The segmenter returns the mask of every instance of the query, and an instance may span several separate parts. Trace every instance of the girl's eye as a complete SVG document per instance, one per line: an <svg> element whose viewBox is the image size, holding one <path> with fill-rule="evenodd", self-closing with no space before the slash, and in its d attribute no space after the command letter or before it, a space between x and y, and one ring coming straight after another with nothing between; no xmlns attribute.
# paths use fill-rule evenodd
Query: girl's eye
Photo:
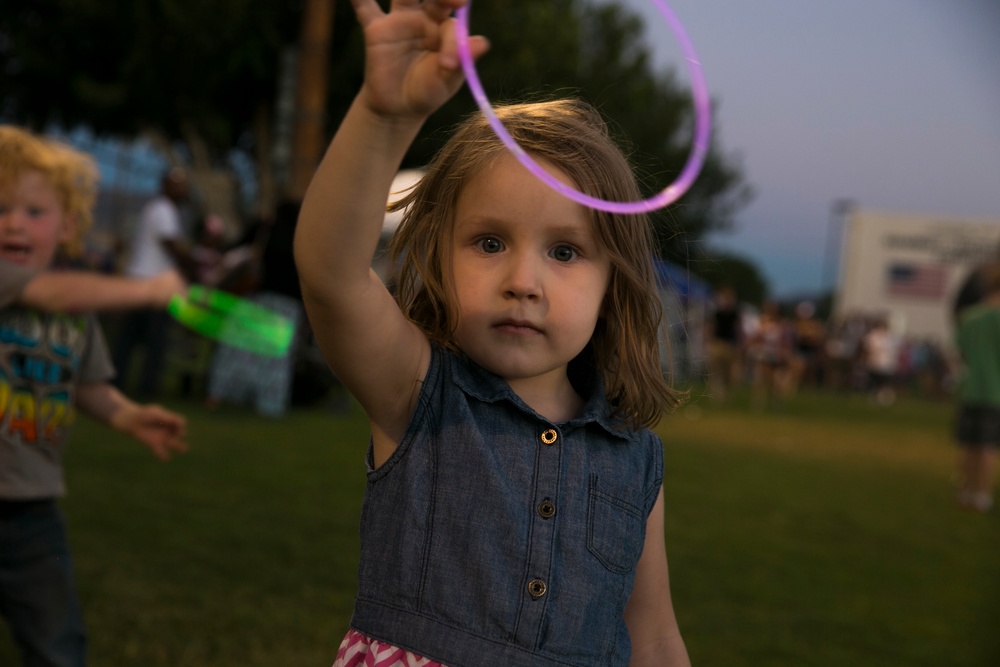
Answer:
<svg viewBox="0 0 1000 667"><path fill-rule="evenodd" d="M553 258L560 262L569 262L576 258L578 254L576 250L570 246L566 245L561 245L554 248L550 253Z"/></svg>
<svg viewBox="0 0 1000 667"><path fill-rule="evenodd" d="M503 249L503 244L498 239L491 237L486 237L478 241L479 248L485 253L492 254L499 252Z"/></svg>

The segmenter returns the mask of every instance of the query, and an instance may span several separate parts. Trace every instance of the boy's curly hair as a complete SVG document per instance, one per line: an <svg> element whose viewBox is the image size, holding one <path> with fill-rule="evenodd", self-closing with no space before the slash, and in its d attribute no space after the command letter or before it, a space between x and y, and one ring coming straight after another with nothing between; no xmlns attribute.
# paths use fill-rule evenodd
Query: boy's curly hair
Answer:
<svg viewBox="0 0 1000 667"><path fill-rule="evenodd" d="M8 125L0 125L0 193L15 186L18 180L26 173L39 172L47 179L55 191L65 215L75 221L75 233L73 239L65 245L64 250L71 255L79 254L83 247L82 239L92 224L99 177L99 171L93 158L63 143L39 136L19 127Z"/></svg>
<svg viewBox="0 0 1000 667"><path fill-rule="evenodd" d="M647 215L622 215L593 210L589 213L597 239L611 259L611 279L605 298L605 314L599 321L589 344L609 400L622 420L635 427L653 426L666 409L677 406L684 395L669 386L660 368L659 342L662 311L653 263L654 249ZM461 124L429 166L423 179L389 210L405 210L403 220L390 244L390 257L401 262L397 296L403 312L432 340L453 348L452 332L456 318L448 255L456 204L461 190L469 180L507 152L482 114L474 114ZM576 98L496 107L496 112L510 133L527 152L558 167L586 194L608 200L633 201L641 197L629 162L611 137L606 123L594 107Z"/></svg>

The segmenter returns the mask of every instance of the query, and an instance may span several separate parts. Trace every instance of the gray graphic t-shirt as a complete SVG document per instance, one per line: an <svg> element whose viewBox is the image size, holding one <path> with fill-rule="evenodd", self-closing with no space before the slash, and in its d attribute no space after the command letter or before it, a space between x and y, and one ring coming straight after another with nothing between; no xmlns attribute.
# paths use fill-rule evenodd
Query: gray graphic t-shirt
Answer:
<svg viewBox="0 0 1000 667"><path fill-rule="evenodd" d="M22 307L13 303L35 272L0 260L0 499L13 500L57 497L65 493L61 461L68 433L76 415L74 404L76 388L80 383L108 381L114 373L97 319L91 314L53 314Z"/></svg>

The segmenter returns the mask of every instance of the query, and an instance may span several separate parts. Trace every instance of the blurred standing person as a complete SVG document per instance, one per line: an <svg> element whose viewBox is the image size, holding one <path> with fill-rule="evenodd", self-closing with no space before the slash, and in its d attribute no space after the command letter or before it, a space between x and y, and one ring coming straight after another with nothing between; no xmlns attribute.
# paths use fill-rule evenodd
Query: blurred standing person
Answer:
<svg viewBox="0 0 1000 667"><path fill-rule="evenodd" d="M289 350L280 357L264 356L223 344L216 346L209 373L207 407L217 409L224 403L237 404L252 403L257 414L276 418L284 415L290 402L299 331L303 308L298 276L293 255L293 243L295 230L301 203L289 200L279 204L273 222L262 222L253 243L259 258L257 266L249 271L242 288L250 292L248 298L255 303L290 319L295 329Z"/></svg>
<svg viewBox="0 0 1000 667"><path fill-rule="evenodd" d="M193 267L193 277L196 282L203 285L213 286L218 283L225 269L223 263L225 238L224 233L224 220L216 214L208 213L196 222L190 254Z"/></svg>
<svg viewBox="0 0 1000 667"><path fill-rule="evenodd" d="M835 390L844 390L849 389L853 354L847 335L847 328L843 322L836 322L827 337L822 356L823 360L823 387Z"/></svg>
<svg viewBox="0 0 1000 667"><path fill-rule="evenodd" d="M826 327L815 315L815 305L810 301L802 301L796 307L793 325L794 351L792 358L792 393L803 385L815 387L820 385L823 365L823 358L826 342Z"/></svg>
<svg viewBox="0 0 1000 667"><path fill-rule="evenodd" d="M867 372L868 390L872 400L882 406L888 406L895 402L895 382L899 359L899 343L889 326L887 318L878 318L862 341L865 368Z"/></svg>
<svg viewBox="0 0 1000 667"><path fill-rule="evenodd" d="M779 304L769 300L763 306L758 325L748 345L748 354L753 366L752 389L752 401L755 409L764 409L772 397L780 404L787 399L791 384L791 369L790 364L792 348L790 327L780 313Z"/></svg>
<svg viewBox="0 0 1000 667"><path fill-rule="evenodd" d="M728 285L722 285L716 291L713 304L714 308L712 314L707 323L706 339L709 367L708 379L710 398L717 402L724 402L739 376L739 355L740 333L742 327L736 291Z"/></svg>
<svg viewBox="0 0 1000 667"><path fill-rule="evenodd" d="M980 512L987 512L994 506L993 491L996 475L998 451L1000 447L1000 263L984 270L981 275L984 297L978 304L966 308L960 316L957 335L957 345L963 364L963 372L959 387L956 426L956 438L961 450L959 465L957 501L961 507Z"/></svg>
<svg viewBox="0 0 1000 667"><path fill-rule="evenodd" d="M147 203L141 211L131 249L131 256L124 273L129 277L146 278L174 268L190 277L194 270L184 233L180 208L190 197L190 188L187 174L182 168L172 167L162 175L160 194ZM165 361L168 351L170 328L172 324L169 313L162 309L142 308L124 313L120 319L113 359L113 363L120 373L115 380L118 388L124 390L129 382L131 358L138 347L144 350L144 359L135 395L147 400L158 395Z"/></svg>
<svg viewBox="0 0 1000 667"><path fill-rule="evenodd" d="M864 360L862 341L869 328L866 320L858 314L849 314L843 319L835 323L827 338L823 353L824 363L824 386L839 391L864 390L867 382Z"/></svg>
<svg viewBox="0 0 1000 667"><path fill-rule="evenodd" d="M961 285L956 293L953 304L953 314L957 325L963 311L967 308L977 304L985 297L986 289L986 277L993 267L1000 265L1000 244L998 244L992 260L988 260L974 267Z"/></svg>

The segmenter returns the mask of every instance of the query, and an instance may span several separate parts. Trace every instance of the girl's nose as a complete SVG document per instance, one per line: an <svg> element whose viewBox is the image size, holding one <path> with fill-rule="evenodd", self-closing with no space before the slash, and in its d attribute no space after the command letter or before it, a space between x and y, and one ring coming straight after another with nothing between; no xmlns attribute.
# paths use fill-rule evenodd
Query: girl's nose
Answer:
<svg viewBox="0 0 1000 667"><path fill-rule="evenodd" d="M504 292L507 297L520 299L527 298L538 298L542 292L542 283L541 276L542 266L538 259L526 253L527 254L512 254L507 267L507 273L504 285Z"/></svg>

